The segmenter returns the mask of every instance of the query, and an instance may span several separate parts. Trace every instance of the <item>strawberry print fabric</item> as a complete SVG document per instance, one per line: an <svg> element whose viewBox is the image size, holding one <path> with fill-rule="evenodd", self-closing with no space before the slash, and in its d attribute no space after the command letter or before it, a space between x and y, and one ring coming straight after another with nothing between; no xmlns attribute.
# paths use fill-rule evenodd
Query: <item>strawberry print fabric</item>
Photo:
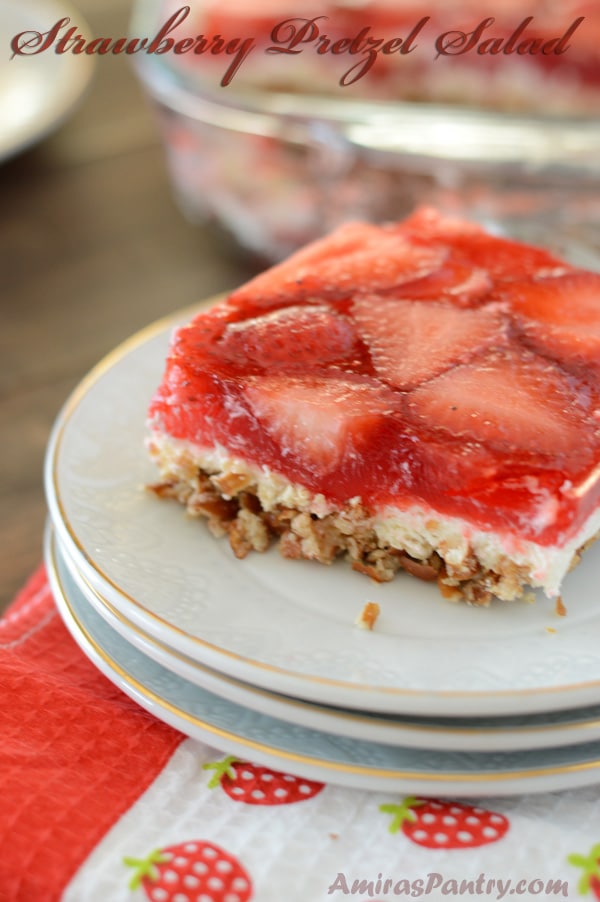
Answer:
<svg viewBox="0 0 600 902"><path fill-rule="evenodd" d="M280 902L315 902L353 898L366 902L382 902L391 898L468 899L600 898L600 788L503 799L451 800L355 790L305 779L240 760L181 735L136 706L96 670L71 639L56 610L42 569L38 570L0 623L0 896L2 902Z"/></svg>

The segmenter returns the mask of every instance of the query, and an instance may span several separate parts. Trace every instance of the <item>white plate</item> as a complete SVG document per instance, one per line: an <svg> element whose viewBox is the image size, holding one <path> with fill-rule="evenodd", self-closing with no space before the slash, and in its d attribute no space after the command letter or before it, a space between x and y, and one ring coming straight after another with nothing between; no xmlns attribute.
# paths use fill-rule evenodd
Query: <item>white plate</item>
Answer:
<svg viewBox="0 0 600 902"><path fill-rule="evenodd" d="M94 57L88 54L56 53L53 46L37 54L12 56L11 41L15 36L24 32L47 33L56 22L66 17L70 19L68 27L77 26L77 32L89 41L91 33L80 13L69 5L50 0L0 0L0 31L3 41L3 52L0 58L0 160L10 157L46 135L63 121L81 97L89 82L94 66Z"/></svg>
<svg viewBox="0 0 600 902"><path fill-rule="evenodd" d="M414 794L477 796L485 794L506 795L541 792L591 785L600 781L600 742L554 749L498 753L466 753L404 748L342 737L284 722L230 702L185 680L141 653L116 632L91 606L68 578L62 580L48 553L46 559L50 582L60 612L74 639L95 665L118 687L148 711L187 735L223 750L263 765L294 772L297 776L364 789L397 791Z"/></svg>
<svg viewBox="0 0 600 902"><path fill-rule="evenodd" d="M342 561L328 568L313 562L283 560L275 550L237 562L225 541L215 540L202 523L185 517L179 505L157 500L142 488L157 476L144 451L145 415L149 399L161 380L172 322L161 322L139 334L103 361L74 393L57 421L46 457L46 486L51 518L63 544L85 577L115 608L145 632L184 655L235 678L288 695L347 708L433 716L494 716L533 713L600 703L600 606L596 592L600 576L600 554L593 548L566 581L563 596L569 616L557 618L553 602L539 597L536 605L496 603L487 610L443 601L435 587L406 576L380 586L355 573ZM379 602L382 613L373 632L358 631L352 623L367 599Z"/></svg>
<svg viewBox="0 0 600 902"><path fill-rule="evenodd" d="M79 593L109 625L132 645L154 661L190 682L223 698L258 712L309 728L373 742L417 748L475 752L480 751L492 752L569 745L600 740L600 706L510 718L444 718L434 719L381 715L323 706L267 691L223 675L182 655L150 637L128 620L93 589L71 560L51 530L47 555L62 589L68 584L70 598Z"/></svg>

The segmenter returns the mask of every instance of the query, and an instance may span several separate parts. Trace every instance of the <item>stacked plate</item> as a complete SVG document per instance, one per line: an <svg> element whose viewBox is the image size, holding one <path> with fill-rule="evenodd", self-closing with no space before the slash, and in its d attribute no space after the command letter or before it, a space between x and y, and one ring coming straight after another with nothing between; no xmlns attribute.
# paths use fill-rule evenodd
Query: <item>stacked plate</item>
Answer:
<svg viewBox="0 0 600 902"><path fill-rule="evenodd" d="M173 726L224 751L309 778L365 788L467 796L545 791L600 782L600 606L597 601L600 554L592 550L568 579L563 597L568 616L559 616L554 602L539 597L535 603L499 604L484 610L445 602L434 587L406 576L378 586L340 563L332 566L282 560L276 550L236 561L226 541L213 538L202 522L187 519L178 504L158 500L143 488L156 477L144 451L146 408L161 377L172 327L191 316L189 310L176 318L153 325L116 350L87 377L64 407L54 430L47 456L46 479L50 516L46 545L48 570L59 608L76 641L99 668L137 702ZM353 623L367 600L378 602L382 612L372 632L358 630Z"/></svg>

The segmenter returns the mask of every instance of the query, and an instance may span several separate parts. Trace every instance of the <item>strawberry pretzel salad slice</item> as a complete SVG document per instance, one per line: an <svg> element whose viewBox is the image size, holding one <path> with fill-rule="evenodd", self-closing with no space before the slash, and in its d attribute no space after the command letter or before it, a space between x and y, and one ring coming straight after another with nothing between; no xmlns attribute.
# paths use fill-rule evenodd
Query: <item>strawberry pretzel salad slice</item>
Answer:
<svg viewBox="0 0 600 902"><path fill-rule="evenodd" d="M486 606L493 597L513 601L532 586L556 597L565 576L600 529L600 274L579 269L541 249L489 234L479 226L422 208L400 224L348 223L248 283L174 333L163 380L150 405L148 449L161 474L153 493L179 500L192 516L205 517L214 536L226 535L237 558L265 550L276 540L283 557L329 563L344 556L355 570L380 582L392 580L399 570L437 583L444 597Z"/></svg>

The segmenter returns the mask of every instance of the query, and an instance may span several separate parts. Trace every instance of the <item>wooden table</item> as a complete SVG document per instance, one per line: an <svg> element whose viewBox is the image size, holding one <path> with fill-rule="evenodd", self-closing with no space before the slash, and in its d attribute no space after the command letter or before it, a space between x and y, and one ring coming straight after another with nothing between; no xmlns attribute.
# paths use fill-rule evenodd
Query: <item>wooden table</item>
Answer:
<svg viewBox="0 0 600 902"><path fill-rule="evenodd" d="M4 609L24 580L41 560L43 528L46 512L42 481L43 455L53 421L65 398L90 367L128 335L162 315L239 284L252 272L229 243L210 226L188 225L172 200L157 131L150 111L126 58L97 57L94 82L80 108L59 131L30 151L0 166L0 433L2 437L2 465L0 469L0 610ZM96 36L125 36L130 5L119 0L75 0Z"/></svg>

